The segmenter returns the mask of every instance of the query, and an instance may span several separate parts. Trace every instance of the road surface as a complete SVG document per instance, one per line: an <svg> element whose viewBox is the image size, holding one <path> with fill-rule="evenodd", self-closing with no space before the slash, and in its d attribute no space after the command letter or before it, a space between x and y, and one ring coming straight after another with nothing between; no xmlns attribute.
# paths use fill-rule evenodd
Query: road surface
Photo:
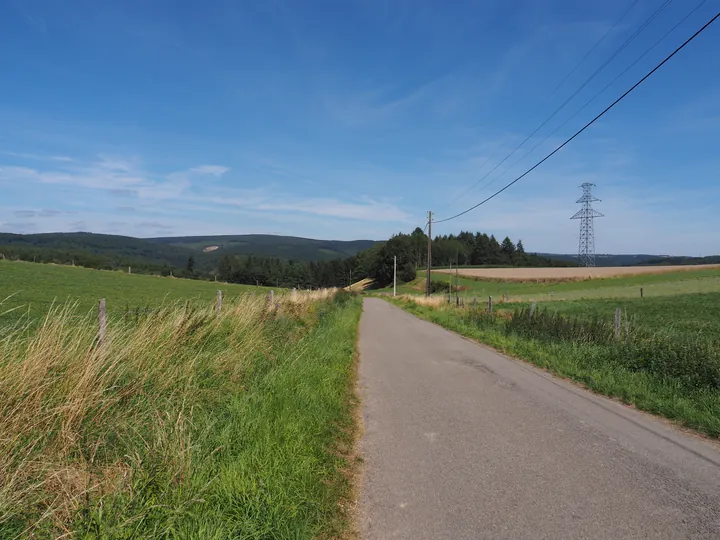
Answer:
<svg viewBox="0 0 720 540"><path fill-rule="evenodd" d="M518 361L510 359L417 318L379 299L366 299L360 326L360 383L365 431L362 442L365 471L361 489L360 526L364 539L720 539L720 453L716 445L680 431L662 421L586 391Z"/></svg>

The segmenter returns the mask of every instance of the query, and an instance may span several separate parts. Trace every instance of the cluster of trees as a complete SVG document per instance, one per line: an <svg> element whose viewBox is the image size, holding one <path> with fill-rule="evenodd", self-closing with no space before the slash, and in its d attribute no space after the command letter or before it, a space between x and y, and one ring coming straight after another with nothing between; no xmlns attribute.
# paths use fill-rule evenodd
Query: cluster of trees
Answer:
<svg viewBox="0 0 720 540"><path fill-rule="evenodd" d="M477 232L462 231L457 236L453 234L435 237L432 246L433 266L452 265L485 265L533 267L574 266L572 262L556 260L534 254L526 253L522 241L518 240L517 245L507 236L501 243L493 235ZM416 237L426 237L418 227L412 234ZM422 253L427 254L427 248Z"/></svg>
<svg viewBox="0 0 720 540"><path fill-rule="evenodd" d="M310 262L290 260L286 260L275 257L228 255L220 260L217 275L218 280L236 283L292 288L296 287L304 289L330 287L345 287L357 280L367 276L367 272L362 270L363 266L358 256L328 261L314 261Z"/></svg>

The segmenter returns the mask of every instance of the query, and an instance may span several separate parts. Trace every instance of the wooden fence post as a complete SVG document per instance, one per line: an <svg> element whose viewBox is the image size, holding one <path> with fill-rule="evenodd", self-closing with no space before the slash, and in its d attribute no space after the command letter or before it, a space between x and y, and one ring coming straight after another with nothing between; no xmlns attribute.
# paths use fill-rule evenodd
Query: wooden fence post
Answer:
<svg viewBox="0 0 720 540"><path fill-rule="evenodd" d="M491 315L492 313L493 307L493 303L492 296L489 296L488 307L488 311Z"/></svg>
<svg viewBox="0 0 720 540"><path fill-rule="evenodd" d="M223 298L222 292L221 290L217 290L217 297L216 304L217 316L220 317L222 308Z"/></svg>
<svg viewBox="0 0 720 540"><path fill-rule="evenodd" d="M509 300L509 294L507 290L506 289L505 296L505 302L508 302Z"/></svg>
<svg viewBox="0 0 720 540"><path fill-rule="evenodd" d="M105 341L106 337L107 320L106 313L106 299L100 299L98 309L98 340L101 345Z"/></svg>
<svg viewBox="0 0 720 540"><path fill-rule="evenodd" d="M271 306L273 305L274 297L274 290L270 290L269 292L268 299L269 305Z"/></svg>
<svg viewBox="0 0 720 540"><path fill-rule="evenodd" d="M477 298L475 297L473 297L473 309L475 309L477 304Z"/></svg>
<svg viewBox="0 0 720 540"><path fill-rule="evenodd" d="M620 339L621 333L621 308L616 308L615 315L615 337L616 339Z"/></svg>
<svg viewBox="0 0 720 540"><path fill-rule="evenodd" d="M643 298L644 296L644 292L642 286L640 289L640 297Z"/></svg>
<svg viewBox="0 0 720 540"><path fill-rule="evenodd" d="M533 318L536 307L536 302L533 302L530 307L529 316L530 320L534 319Z"/></svg>

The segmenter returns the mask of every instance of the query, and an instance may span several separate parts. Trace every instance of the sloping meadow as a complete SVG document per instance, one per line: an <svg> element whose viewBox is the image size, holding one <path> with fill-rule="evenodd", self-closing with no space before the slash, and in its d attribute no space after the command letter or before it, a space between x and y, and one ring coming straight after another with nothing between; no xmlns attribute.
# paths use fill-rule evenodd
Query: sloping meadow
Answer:
<svg viewBox="0 0 720 540"><path fill-rule="evenodd" d="M353 435L353 358L360 304L346 292L327 291L278 295L270 302L265 295L247 295L224 305L219 315L214 306L167 305L138 315L110 319L104 339L98 339L97 314L79 315L71 305L54 307L41 323L22 320L0 330L0 538L73 536L113 538L146 537L220 538L311 537L326 531L336 535L349 527L344 502L350 495L347 452Z"/></svg>

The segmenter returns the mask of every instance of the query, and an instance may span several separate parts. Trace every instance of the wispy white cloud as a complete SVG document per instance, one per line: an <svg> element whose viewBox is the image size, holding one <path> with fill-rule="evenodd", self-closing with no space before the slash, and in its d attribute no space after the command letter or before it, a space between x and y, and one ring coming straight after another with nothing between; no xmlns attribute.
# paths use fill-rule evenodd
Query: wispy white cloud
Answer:
<svg viewBox="0 0 720 540"><path fill-rule="evenodd" d="M271 212L305 214L350 220L395 222L400 223L409 222L409 215L393 203L382 201L377 201L367 197L362 197L355 201L349 202L334 198L325 197L315 198L291 197L279 195L265 190L242 191L236 190L229 190L221 197L198 198L198 202L208 202L216 205L240 207L255 212Z"/></svg>
<svg viewBox="0 0 720 540"><path fill-rule="evenodd" d="M222 176L230 170L228 167L217 165L201 165L190 169L190 172L198 174L217 176Z"/></svg>
<svg viewBox="0 0 720 540"><path fill-rule="evenodd" d="M74 160L70 157L59 155L47 155L31 153L25 153L10 151L0 150L0 155L8 156L23 159L37 161L46 161L66 162L71 162Z"/></svg>
<svg viewBox="0 0 720 540"><path fill-rule="evenodd" d="M178 197L192 185L186 175L165 178L150 174L143 169L139 160L100 155L97 160L90 162L81 162L74 160L61 163L53 168L40 168L10 165L0 165L0 182L34 182L46 184L56 184L92 190L108 191L113 194L154 200L168 199Z"/></svg>

